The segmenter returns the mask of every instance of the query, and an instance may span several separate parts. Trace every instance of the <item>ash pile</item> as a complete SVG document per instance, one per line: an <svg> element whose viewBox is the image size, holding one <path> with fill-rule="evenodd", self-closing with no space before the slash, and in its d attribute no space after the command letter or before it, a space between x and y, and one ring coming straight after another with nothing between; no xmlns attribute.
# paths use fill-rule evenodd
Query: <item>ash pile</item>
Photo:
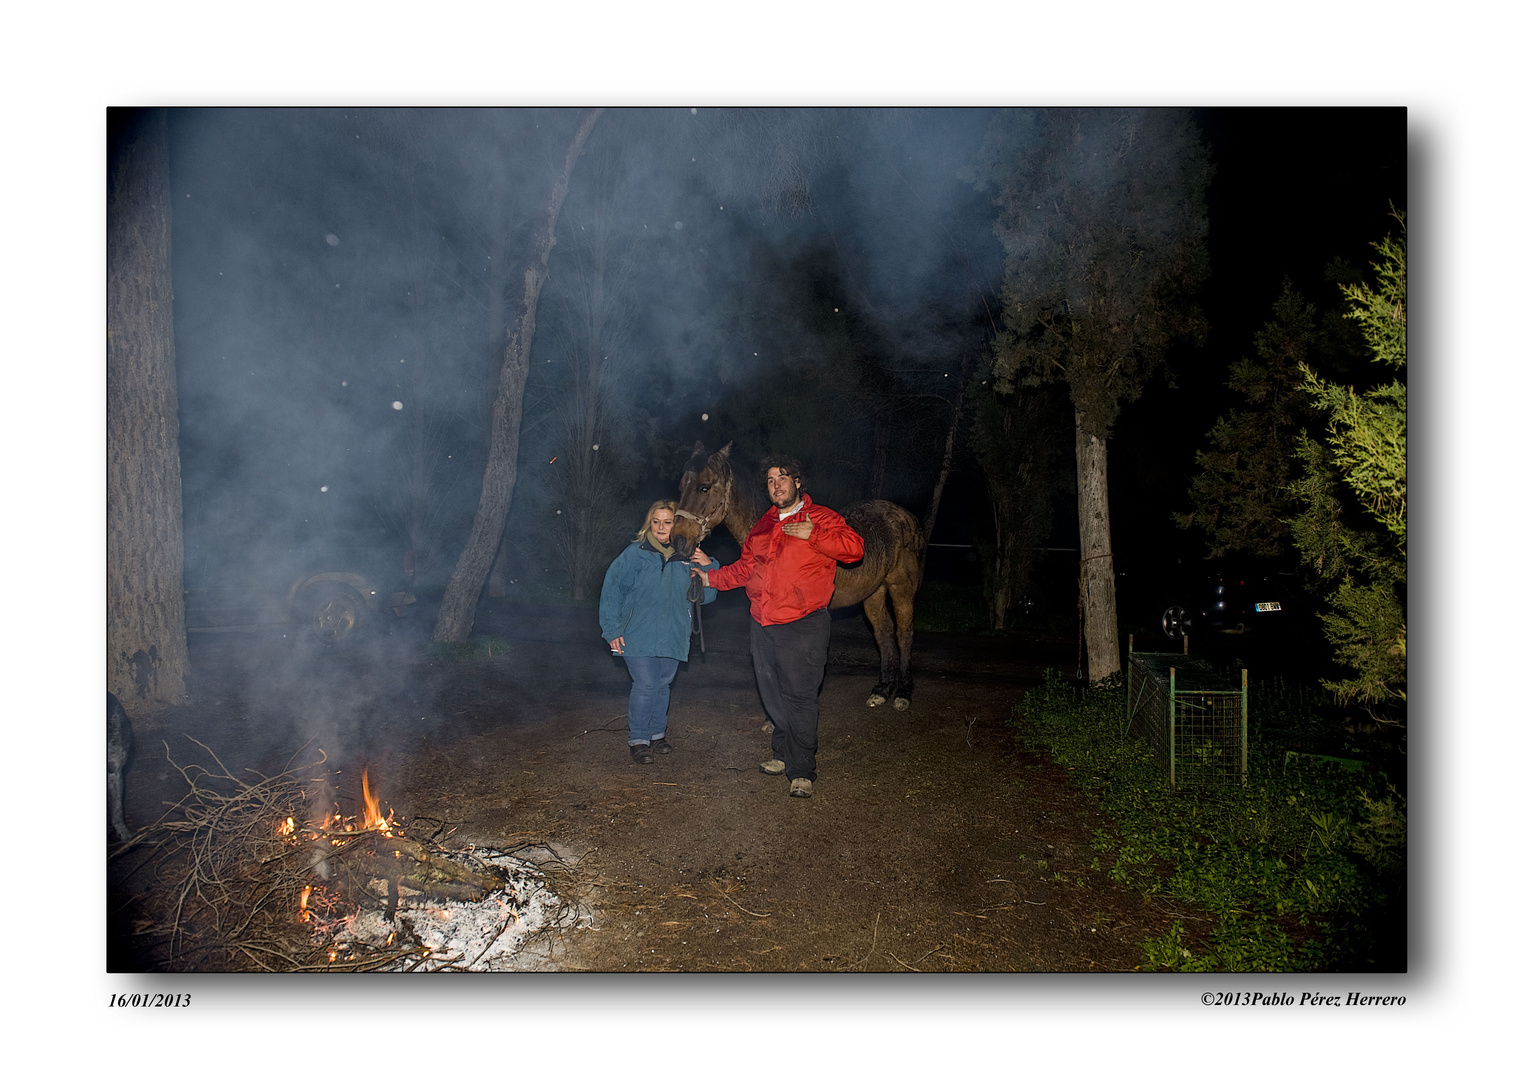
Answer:
<svg viewBox="0 0 1514 1080"><path fill-rule="evenodd" d="M245 769L233 775L205 745L196 743L213 764L178 764L169 751L168 759L188 790L158 821L110 850L112 922L130 941L129 966L110 965L112 971L505 971L549 969L558 934L592 924L589 908L560 894L574 889L574 870L548 844L535 841L504 849L468 844L451 848L458 826L426 818L409 825L383 814L364 769L360 807L346 815L338 803L340 776L327 770L325 758L269 776Z"/></svg>
<svg viewBox="0 0 1514 1080"><path fill-rule="evenodd" d="M550 966L550 951L541 939L555 931L589 926L593 918L587 910L564 900L551 890L543 873L533 863L491 848L471 848L446 855L453 868L473 879L494 885L475 899L445 898L430 890L404 883L405 878L370 879L361 893L363 901L358 909L334 918L323 918L307 898L304 910L312 924L312 944L326 948L331 963L399 952L393 961L369 970L400 971L466 971L495 972L545 969ZM322 898L312 889L318 906Z"/></svg>

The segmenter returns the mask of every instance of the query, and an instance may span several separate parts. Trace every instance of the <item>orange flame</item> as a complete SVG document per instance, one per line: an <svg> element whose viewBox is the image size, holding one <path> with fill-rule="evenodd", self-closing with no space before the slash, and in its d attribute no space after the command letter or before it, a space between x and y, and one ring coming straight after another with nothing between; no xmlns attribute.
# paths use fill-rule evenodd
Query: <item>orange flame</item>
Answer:
<svg viewBox="0 0 1514 1080"><path fill-rule="evenodd" d="M367 829L376 828L386 835L390 835L391 821L385 818L381 811L377 798L371 794L367 769L365 768L363 774L362 783L365 808L362 828Z"/></svg>

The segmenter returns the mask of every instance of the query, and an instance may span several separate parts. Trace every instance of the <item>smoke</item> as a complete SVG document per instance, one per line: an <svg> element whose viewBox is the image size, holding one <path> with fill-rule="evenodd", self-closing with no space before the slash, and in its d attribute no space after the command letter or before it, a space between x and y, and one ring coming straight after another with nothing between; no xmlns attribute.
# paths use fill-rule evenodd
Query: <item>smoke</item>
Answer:
<svg viewBox="0 0 1514 1080"><path fill-rule="evenodd" d="M383 591L406 583L423 593L444 583L476 508L504 330L518 297L531 237L579 116L576 110L176 110L169 119L187 584L270 597L311 572L357 570ZM612 110L603 115L573 173L538 314L507 549L538 564L561 538L567 499L600 500L599 544L614 548L639 519L638 500L666 496L695 438L714 446L733 438L751 458L780 445L802 456L835 496L866 473L878 403L936 391L976 328L999 265L988 198L956 177L981 140L988 114L971 110L700 110ZM366 700L413 692L388 676L332 682L301 659L269 660L266 723L280 710L334 745L351 739ZM901 428L896 467L930 441Z"/></svg>

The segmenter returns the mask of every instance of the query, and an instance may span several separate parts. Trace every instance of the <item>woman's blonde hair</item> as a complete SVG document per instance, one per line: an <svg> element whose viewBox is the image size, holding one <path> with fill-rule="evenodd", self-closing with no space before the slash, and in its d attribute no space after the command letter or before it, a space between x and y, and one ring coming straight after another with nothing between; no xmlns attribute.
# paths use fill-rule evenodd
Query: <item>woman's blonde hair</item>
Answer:
<svg viewBox="0 0 1514 1080"><path fill-rule="evenodd" d="M636 536L637 541L644 540L650 530L654 513L659 510L668 510L676 513L679 504L674 500L658 500L652 504L646 513L641 527Z"/></svg>

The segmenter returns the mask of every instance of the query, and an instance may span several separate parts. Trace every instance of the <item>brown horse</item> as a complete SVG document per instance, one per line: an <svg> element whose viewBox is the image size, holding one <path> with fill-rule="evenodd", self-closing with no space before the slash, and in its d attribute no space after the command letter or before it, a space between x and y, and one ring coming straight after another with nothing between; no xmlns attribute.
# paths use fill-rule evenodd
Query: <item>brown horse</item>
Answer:
<svg viewBox="0 0 1514 1080"><path fill-rule="evenodd" d="M895 710L908 709L913 689L910 661L913 633L914 597L920 583L923 537L916 517L892 502L874 500L854 503L839 511L864 540L865 556L855 564L838 566L831 609L861 604L874 632L881 659L881 678L866 701L870 707L892 700ZM703 445L698 442L682 476L676 521L671 541L676 553L685 558L715 527L722 524L742 544L763 511L735 481L729 461L730 444L705 458Z"/></svg>

